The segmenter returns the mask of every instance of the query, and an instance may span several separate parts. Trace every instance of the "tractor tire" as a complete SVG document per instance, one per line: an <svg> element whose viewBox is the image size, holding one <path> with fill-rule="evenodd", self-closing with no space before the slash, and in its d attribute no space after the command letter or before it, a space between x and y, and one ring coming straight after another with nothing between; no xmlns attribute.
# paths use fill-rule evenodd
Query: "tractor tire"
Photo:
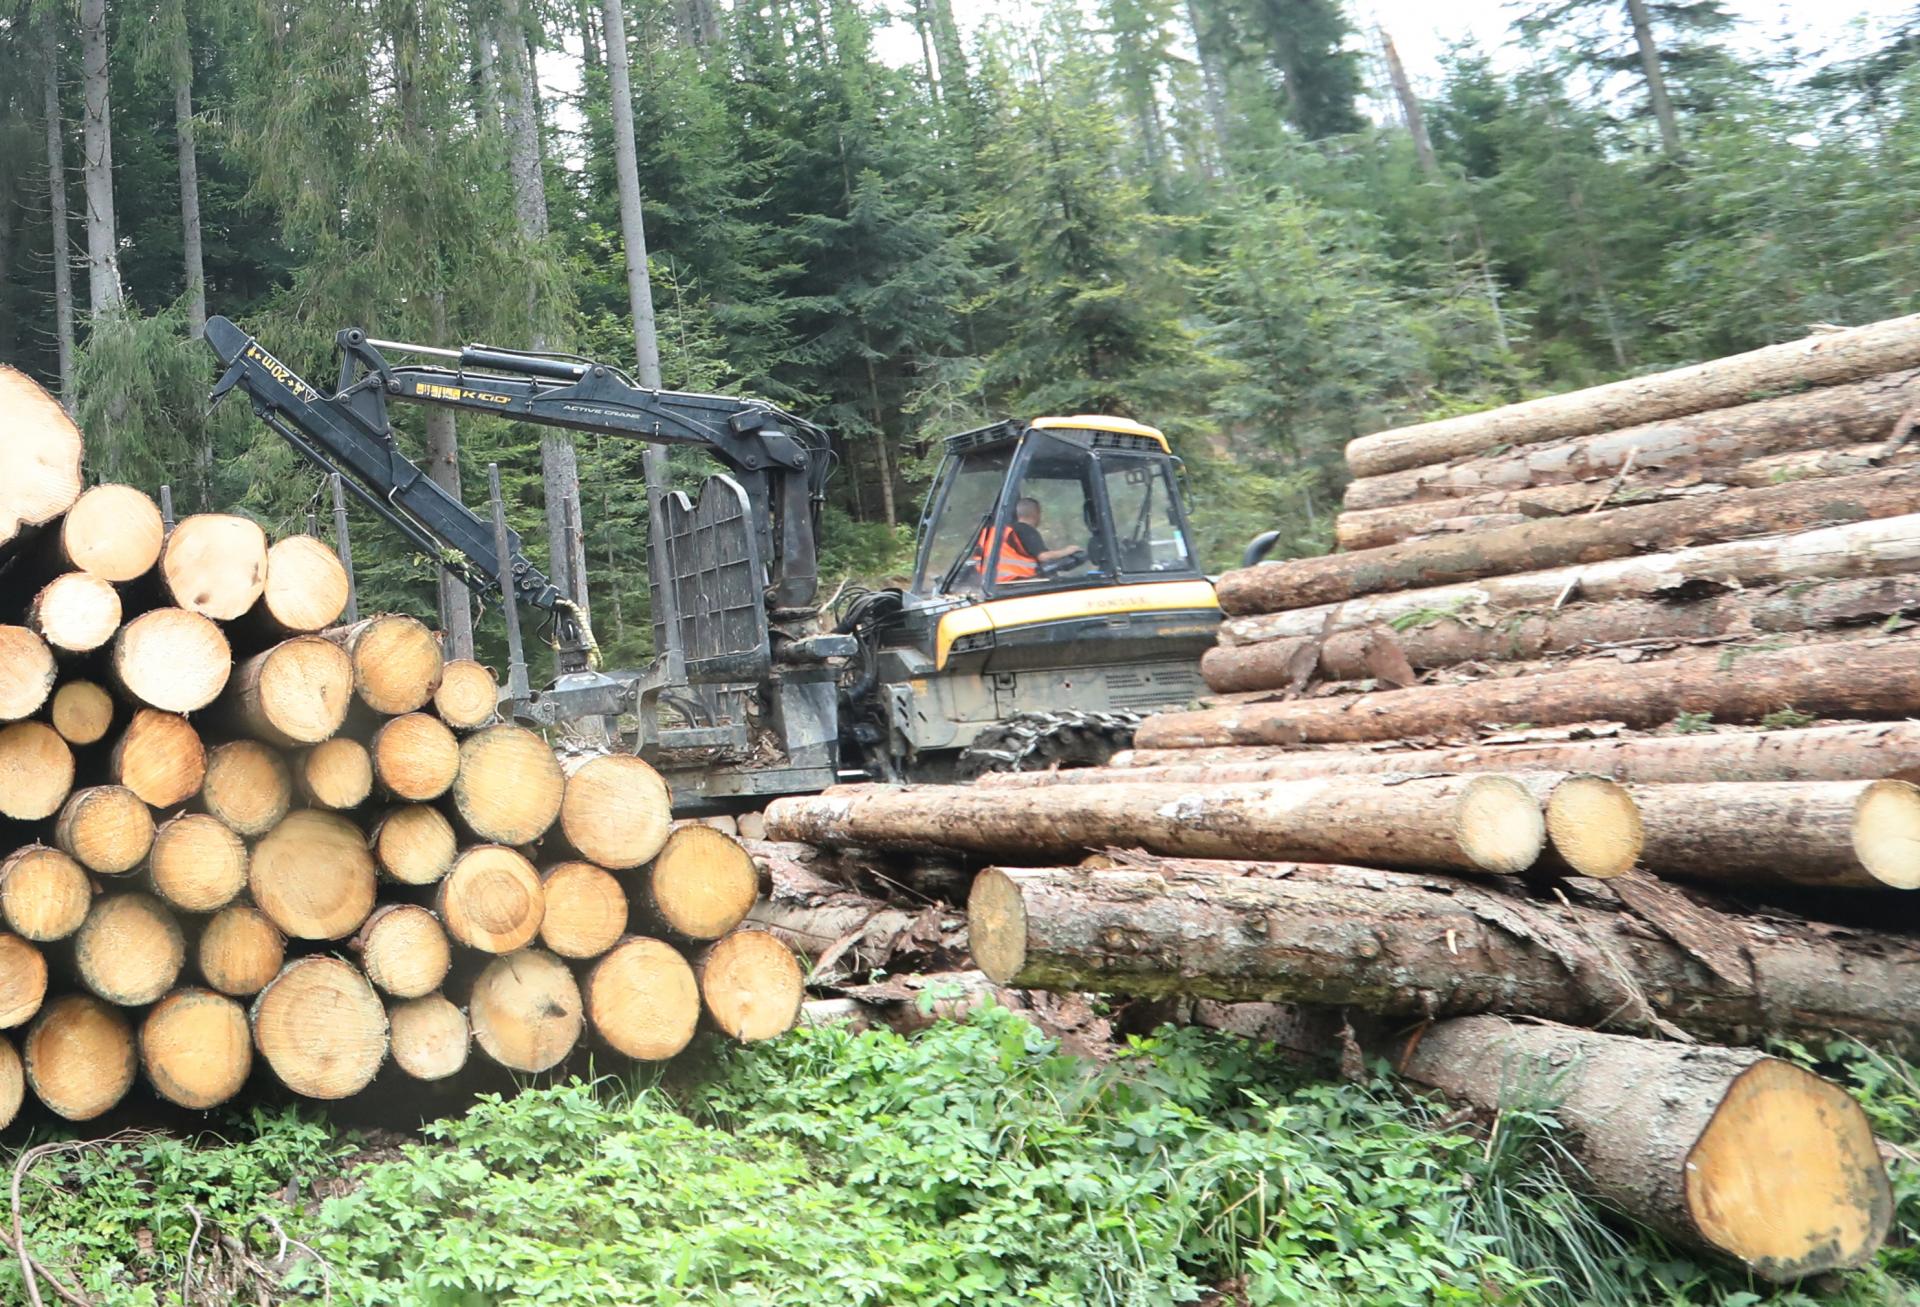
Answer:
<svg viewBox="0 0 1920 1307"><path fill-rule="evenodd" d="M985 730L960 754L955 766L955 779L966 782L989 772L1032 771L1105 765L1115 753L1131 747L1140 718L1135 713L1063 710L1020 714Z"/></svg>

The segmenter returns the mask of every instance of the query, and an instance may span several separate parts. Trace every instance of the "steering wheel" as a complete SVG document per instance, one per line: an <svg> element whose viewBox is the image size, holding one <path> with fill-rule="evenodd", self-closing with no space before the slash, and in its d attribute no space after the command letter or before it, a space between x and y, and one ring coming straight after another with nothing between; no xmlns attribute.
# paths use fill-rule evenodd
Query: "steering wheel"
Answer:
<svg viewBox="0 0 1920 1307"><path fill-rule="evenodd" d="M1088 550L1078 547L1071 553L1054 560L1040 564L1037 569L1039 575L1050 578L1060 575L1086 565L1089 560Z"/></svg>

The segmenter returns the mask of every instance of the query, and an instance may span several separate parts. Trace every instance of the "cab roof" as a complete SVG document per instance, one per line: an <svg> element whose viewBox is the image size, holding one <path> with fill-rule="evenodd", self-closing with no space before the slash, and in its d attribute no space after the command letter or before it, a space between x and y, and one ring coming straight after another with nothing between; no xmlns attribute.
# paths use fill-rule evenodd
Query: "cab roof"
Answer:
<svg viewBox="0 0 1920 1307"><path fill-rule="evenodd" d="M1123 417L1091 414L1067 416L1043 416L1024 423L1012 418L946 437L945 446L949 453L1016 440L1029 429L1091 431L1150 441L1166 453L1171 453L1169 442L1160 429Z"/></svg>

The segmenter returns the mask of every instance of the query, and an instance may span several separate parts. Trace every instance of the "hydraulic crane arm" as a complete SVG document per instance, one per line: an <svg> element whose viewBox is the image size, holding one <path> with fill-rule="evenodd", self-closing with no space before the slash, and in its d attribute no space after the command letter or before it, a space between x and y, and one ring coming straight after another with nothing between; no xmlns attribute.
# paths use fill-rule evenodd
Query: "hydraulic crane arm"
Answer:
<svg viewBox="0 0 1920 1307"><path fill-rule="evenodd" d="M355 327L337 333L341 370L334 392L325 396L228 319L216 316L207 322L206 338L225 370L210 398L216 401L236 386L246 392L257 415L325 473L340 472L359 498L446 566L489 588L507 577L518 600L552 614L562 654L579 653L586 634L572 618L568 601L523 551L519 536L510 532L505 559L496 550L492 526L435 484L399 449L385 409L390 399L489 413L516 421L708 449L739 480L751 503L763 506L758 522L769 565L768 600L776 608L799 608L811 603L817 588L816 521L831 457L823 432L762 402L724 396L640 389L615 369L578 359L474 346L452 351L371 339ZM390 364L382 348L448 359L455 367Z"/></svg>

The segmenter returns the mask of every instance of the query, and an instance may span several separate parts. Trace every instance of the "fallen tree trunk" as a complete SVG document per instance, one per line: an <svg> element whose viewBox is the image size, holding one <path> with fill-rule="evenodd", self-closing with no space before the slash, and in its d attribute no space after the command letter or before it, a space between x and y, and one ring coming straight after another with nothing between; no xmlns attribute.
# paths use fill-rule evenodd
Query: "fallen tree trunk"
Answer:
<svg viewBox="0 0 1920 1307"><path fill-rule="evenodd" d="M8 435L0 444L0 553L24 528L45 524L69 509L82 491L81 463L84 450L83 435L58 401L34 380L16 368L0 365L0 417Z"/></svg>
<svg viewBox="0 0 1920 1307"><path fill-rule="evenodd" d="M1920 370L1908 369L1856 381L1578 437L1524 445L1491 455L1479 453L1447 463L1356 479L1344 490L1343 505L1348 510L1384 509L1428 500L1474 498L1484 494L1583 481L1605 483L1626 468L1631 474L1668 482L1680 473L1710 469L1700 479L1719 480L1723 473L1778 455L1883 443L1900 417L1920 398Z"/></svg>
<svg viewBox="0 0 1920 1307"><path fill-rule="evenodd" d="M1482 580L1474 583L1370 596L1348 602L1229 619L1219 628L1222 646L1307 637L1326 638L1337 632L1386 625L1401 639L1452 620L1492 625L1560 603L1698 597L1718 589L1741 590L1792 582L1902 575L1920 571L1920 515L1907 515L1764 539L1747 540Z"/></svg>
<svg viewBox="0 0 1920 1307"><path fill-rule="evenodd" d="M1532 445L1744 404L1757 394L1806 386L1841 384L1920 365L1920 315L1912 315L1772 346L1679 369L1356 438L1345 448L1349 469L1355 477L1368 477L1477 454L1501 444Z"/></svg>
<svg viewBox="0 0 1920 1307"><path fill-rule="evenodd" d="M1912 513L1920 508L1920 465L1879 470L1853 476L1732 491L1716 495L1626 507L1568 518L1553 518L1485 531L1409 542L1361 552L1263 563L1225 574L1216 585L1222 609L1233 616L1330 603L1372 593L1413 589L1637 555L1654 539L1670 545L1698 545L1746 537Z"/></svg>
<svg viewBox="0 0 1920 1307"><path fill-rule="evenodd" d="M1183 856L1324 859L1493 873L1518 873L1533 867L1547 845L1540 802L1506 777L1468 778L1338 778L1199 789L1121 784L1017 791L945 787L853 786L814 796L781 798L767 809L768 831L777 839L900 850L954 850L979 856L1073 856L1115 845L1136 845L1153 852Z"/></svg>
<svg viewBox="0 0 1920 1307"><path fill-rule="evenodd" d="M1606 719L1645 729L1674 721L1682 712L1705 713L1722 722L1751 723L1789 707L1821 717L1898 717L1920 712L1920 650L1912 640L1895 638L1849 642L1842 658L1825 646L1813 645L1730 658L1723 652L1681 655L1652 664L1607 663L1529 675L1452 685L1422 686L1347 697L1258 704L1149 716L1136 731L1137 746L1158 749L1234 745L1339 743L1470 733L1483 724L1526 722L1542 726Z"/></svg>
<svg viewBox="0 0 1920 1307"><path fill-rule="evenodd" d="M1180 870L990 869L978 876L969 903L969 936L980 968L998 984L1065 991L1345 1005L1387 1017L1430 1018L1496 1012L1634 1032L1679 1033L1738 1045L1775 1035L1826 1040L1836 1031L1905 1051L1920 1047L1920 944L1899 936L1870 934L1787 919L1727 917L1654 882L1635 878L1633 888L1653 887L1662 906L1642 917L1605 886L1572 902L1527 898L1450 878L1408 875L1348 867L1280 866L1259 877Z"/></svg>
<svg viewBox="0 0 1920 1307"><path fill-rule="evenodd" d="M1819 887L1920 889L1920 790L1902 780L1799 783L1639 786L1632 791L1643 818L1644 864L1658 874L1737 886L1776 881Z"/></svg>
<svg viewBox="0 0 1920 1307"><path fill-rule="evenodd" d="M1573 1182L1624 1214L1685 1245L1732 1258L1766 1281L1782 1283L1868 1261L1886 1238L1894 1211L1891 1189L1865 1113L1844 1090L1787 1062L1748 1050L1679 1045L1490 1017L1471 1017L1426 1026L1409 1038L1394 1063L1402 1075L1487 1112L1549 1109L1565 1129L1556 1137L1573 1155Z"/></svg>
<svg viewBox="0 0 1920 1307"><path fill-rule="evenodd" d="M1359 680L1377 676L1379 641L1389 639L1412 668L1427 670L1471 662L1520 661L1604 649L1638 641L1720 642L1769 635L1828 630L1877 622L1920 605L1920 574L1794 583L1767 592L1733 591L1690 602L1655 599L1629 599L1511 612L1497 624L1474 615L1452 615L1393 635L1382 628L1340 631L1324 638L1304 637L1208 649L1200 666L1209 688L1222 694L1297 686L1301 668L1313 668L1315 680Z"/></svg>

